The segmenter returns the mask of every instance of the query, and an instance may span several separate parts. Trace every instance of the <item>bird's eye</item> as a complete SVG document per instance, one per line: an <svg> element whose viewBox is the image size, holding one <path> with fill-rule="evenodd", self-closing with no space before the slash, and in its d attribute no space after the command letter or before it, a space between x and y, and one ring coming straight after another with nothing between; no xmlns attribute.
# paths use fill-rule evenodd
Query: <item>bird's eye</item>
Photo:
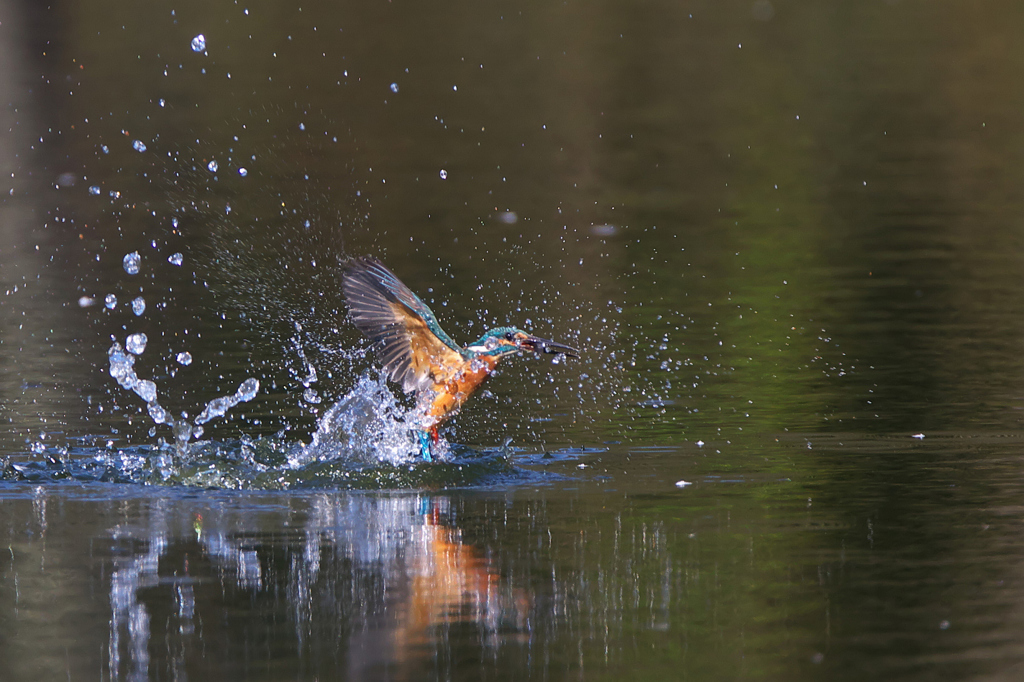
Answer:
<svg viewBox="0 0 1024 682"><path fill-rule="evenodd" d="M506 340L510 341L514 341L514 336L513 332L507 332L505 335Z"/></svg>

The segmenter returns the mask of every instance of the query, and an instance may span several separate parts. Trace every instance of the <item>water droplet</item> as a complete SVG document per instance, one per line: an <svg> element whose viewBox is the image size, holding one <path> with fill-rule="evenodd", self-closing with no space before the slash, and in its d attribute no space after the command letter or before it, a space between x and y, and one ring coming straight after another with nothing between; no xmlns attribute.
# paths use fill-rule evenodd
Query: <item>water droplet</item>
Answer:
<svg viewBox="0 0 1024 682"><path fill-rule="evenodd" d="M217 161L215 160L211 160L207 165L207 169L211 172L215 172L217 171L219 166Z"/></svg>
<svg viewBox="0 0 1024 682"><path fill-rule="evenodd" d="M246 402L250 401L257 395L259 388L259 380L251 378L244 381L240 386L235 396L239 401Z"/></svg>
<svg viewBox="0 0 1024 682"><path fill-rule="evenodd" d="M390 84L390 88L391 92L395 93L399 93L399 88L398 84L394 82Z"/></svg>
<svg viewBox="0 0 1024 682"><path fill-rule="evenodd" d="M192 360L192 355L188 352L181 352L176 355L176 360L179 364L183 366L187 366L191 364Z"/></svg>
<svg viewBox="0 0 1024 682"><path fill-rule="evenodd" d="M175 253L168 257L168 262L176 266L181 266L183 262L183 255L179 252Z"/></svg>
<svg viewBox="0 0 1024 682"><path fill-rule="evenodd" d="M145 144L140 140L135 140L132 145L135 150L139 152L145 152L147 148Z"/></svg>
<svg viewBox="0 0 1024 682"><path fill-rule="evenodd" d="M166 104L165 99L161 98L158 103L159 103L159 106L163 108L165 105Z"/></svg>
<svg viewBox="0 0 1024 682"><path fill-rule="evenodd" d="M172 218L171 225L172 223L172 227L176 229L178 226L178 219L176 218Z"/></svg>
<svg viewBox="0 0 1024 682"><path fill-rule="evenodd" d="M304 123L300 123L299 125L299 129L302 131L306 130L305 129L305 127Z"/></svg>
<svg viewBox="0 0 1024 682"><path fill-rule="evenodd" d="M195 52L203 52L206 48L206 42L204 34L198 34L192 39L191 44L191 49Z"/></svg>
<svg viewBox="0 0 1024 682"><path fill-rule="evenodd" d="M144 352L148 339L147 335L143 333L138 333L127 336L126 343L126 348L131 354L140 355Z"/></svg>
<svg viewBox="0 0 1024 682"><path fill-rule="evenodd" d="M123 266L125 271L130 275L138 274L141 261L141 255L136 251L134 251L125 255L123 259Z"/></svg>
<svg viewBox="0 0 1024 682"><path fill-rule="evenodd" d="M442 180L443 180L447 179L448 175L447 171L445 169L441 169L439 175Z"/></svg>
<svg viewBox="0 0 1024 682"><path fill-rule="evenodd" d="M238 174L242 177L243 177L247 176L248 172L246 168L242 167L238 169Z"/></svg>
<svg viewBox="0 0 1024 682"><path fill-rule="evenodd" d="M116 308L117 304L117 297L113 294L107 294L104 300L105 308L112 310Z"/></svg>
<svg viewBox="0 0 1024 682"><path fill-rule="evenodd" d="M78 299L78 305L82 308L90 307L96 303L95 299L89 296L83 296Z"/></svg>
<svg viewBox="0 0 1024 682"><path fill-rule="evenodd" d="M127 389L132 389L138 379L133 368L135 358L129 355L125 355L124 350L119 343L114 342L108 351L109 365L109 374L113 378L122 386Z"/></svg>
<svg viewBox="0 0 1024 682"><path fill-rule="evenodd" d="M175 426L175 421L168 411L155 402L155 389L154 392L154 401L148 402L147 411L156 424L167 424ZM137 388L135 393L142 395Z"/></svg>
<svg viewBox="0 0 1024 682"><path fill-rule="evenodd" d="M141 316L145 311L146 307L146 303L143 297L139 296L134 299L133 300L131 305L133 312L136 316Z"/></svg>
<svg viewBox="0 0 1024 682"><path fill-rule="evenodd" d="M133 388L133 389L145 402L150 404L155 403L157 396L157 391L156 384L149 380L139 380Z"/></svg>
<svg viewBox="0 0 1024 682"><path fill-rule="evenodd" d="M93 185L88 188L89 194L94 195L99 195L101 192L101 188L98 186Z"/></svg>
<svg viewBox="0 0 1024 682"><path fill-rule="evenodd" d="M107 145L103 144L100 147L103 153L105 154L109 154L109 149Z"/></svg>

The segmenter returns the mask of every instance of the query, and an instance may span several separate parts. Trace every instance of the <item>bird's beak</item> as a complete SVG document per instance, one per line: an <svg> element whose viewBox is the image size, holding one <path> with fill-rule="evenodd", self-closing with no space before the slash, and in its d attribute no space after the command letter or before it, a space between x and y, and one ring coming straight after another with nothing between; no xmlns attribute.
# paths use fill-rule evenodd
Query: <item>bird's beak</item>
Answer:
<svg viewBox="0 0 1024 682"><path fill-rule="evenodd" d="M579 357L579 350L550 340L532 336L526 336L526 338L521 339L519 344L521 348L539 353L552 354L562 354L574 358Z"/></svg>

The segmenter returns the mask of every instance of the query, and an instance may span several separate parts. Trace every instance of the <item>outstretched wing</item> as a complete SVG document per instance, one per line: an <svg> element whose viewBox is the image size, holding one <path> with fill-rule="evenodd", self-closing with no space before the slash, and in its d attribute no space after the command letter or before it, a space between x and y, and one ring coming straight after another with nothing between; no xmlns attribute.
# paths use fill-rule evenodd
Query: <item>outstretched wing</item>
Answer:
<svg viewBox="0 0 1024 682"><path fill-rule="evenodd" d="M390 379L401 385L406 392L418 391L446 381L466 362L461 350L441 328L429 307L422 301L377 259L368 256L348 261L342 280L342 287L349 306L350 317L359 329L378 345L382 352L382 361Z"/></svg>

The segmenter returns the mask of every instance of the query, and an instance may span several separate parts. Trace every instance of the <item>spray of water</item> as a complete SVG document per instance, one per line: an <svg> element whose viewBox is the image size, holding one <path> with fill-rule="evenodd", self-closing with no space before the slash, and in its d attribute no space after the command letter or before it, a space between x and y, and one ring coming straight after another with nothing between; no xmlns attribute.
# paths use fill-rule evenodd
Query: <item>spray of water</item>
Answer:
<svg viewBox="0 0 1024 682"><path fill-rule="evenodd" d="M410 428L413 418L412 412L403 407L389 390L383 377L367 372L361 376L351 391L323 414L311 443L296 453L290 460L291 466L300 467L311 463L342 459L354 462L373 463L381 462L396 465L407 462L418 455L418 449Z"/></svg>
<svg viewBox="0 0 1024 682"><path fill-rule="evenodd" d="M108 351L110 375L124 388L132 391L146 402L149 416L157 426L170 425L173 435L173 444L160 443L146 455L120 451L117 457L107 457L105 462L133 480L240 487L262 480L262 484L288 485L309 473L313 478L322 477L324 465L336 467L336 471L355 471L369 467L399 467L417 463L420 451L410 426L416 422L416 413L400 404L388 387L383 374L369 371L360 376L353 388L320 416L310 444L288 444L283 441L283 433L271 443L243 440L240 448L198 439L204 434L202 425L224 416L232 408L257 396L260 384L256 378L245 379L235 393L210 400L191 424L184 415L177 421L158 401L157 382L140 378L134 368L137 356L115 341ZM443 440L433 454L441 462L451 459L451 449ZM140 353L139 343L128 344Z"/></svg>

